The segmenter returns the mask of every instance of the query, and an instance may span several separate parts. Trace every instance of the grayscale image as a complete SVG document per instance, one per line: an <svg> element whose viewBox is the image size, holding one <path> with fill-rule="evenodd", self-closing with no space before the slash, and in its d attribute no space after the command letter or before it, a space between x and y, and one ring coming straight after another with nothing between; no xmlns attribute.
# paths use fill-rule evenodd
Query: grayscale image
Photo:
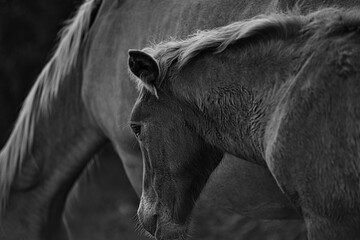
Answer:
<svg viewBox="0 0 360 240"><path fill-rule="evenodd" d="M0 0L0 240L327 240L360 240L360 0L50 0Z"/></svg>

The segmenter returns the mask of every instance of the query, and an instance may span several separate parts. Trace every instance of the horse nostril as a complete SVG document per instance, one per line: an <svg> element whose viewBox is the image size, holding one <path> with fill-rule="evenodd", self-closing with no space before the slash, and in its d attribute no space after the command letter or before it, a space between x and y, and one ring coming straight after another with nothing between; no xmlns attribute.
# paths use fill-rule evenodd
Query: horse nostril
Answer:
<svg viewBox="0 0 360 240"><path fill-rule="evenodd" d="M155 236L155 233L157 229L157 214L155 214L148 217L149 218L144 219L143 226L145 229L146 230L153 236Z"/></svg>

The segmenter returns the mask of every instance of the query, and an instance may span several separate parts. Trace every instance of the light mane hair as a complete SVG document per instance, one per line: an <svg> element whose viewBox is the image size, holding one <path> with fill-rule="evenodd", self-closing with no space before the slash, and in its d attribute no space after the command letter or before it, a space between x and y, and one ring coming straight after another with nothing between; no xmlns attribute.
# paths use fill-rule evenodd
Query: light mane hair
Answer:
<svg viewBox="0 0 360 240"><path fill-rule="evenodd" d="M27 97L23 105L16 123L10 137L0 153L0 213L5 207L9 191L16 174L20 172L22 164L30 150L33 142L34 132L36 122L40 114L49 114L52 100L57 96L60 87L65 75L67 75L76 62L82 42L90 25L92 10L96 4L96 0L86 0L79 8L76 14L72 19L68 21L67 26L61 31L60 40L57 48L50 60L43 69Z"/></svg>
<svg viewBox="0 0 360 240"><path fill-rule="evenodd" d="M172 39L169 41L163 42L144 48L143 51L154 57L158 62L160 69L160 84L162 83L170 67L181 69L186 65L195 57L202 52L209 50L215 53L219 53L224 51L231 45L243 40L248 40L245 44L256 44L274 39L287 39L299 33L299 30L303 24L302 18L297 14L274 13L269 15L261 15L244 21L240 21L221 27L203 31L199 31L188 38L183 40L176 40Z"/></svg>
<svg viewBox="0 0 360 240"><path fill-rule="evenodd" d="M262 15L243 21L235 22L228 25L210 30L200 31L183 40L177 40L173 39L146 47L142 50L151 55L157 60L160 70L160 74L157 85L157 88L162 84L170 69L175 69L179 70L188 64L191 60L204 51L212 52L216 54L224 51L231 45L237 44L241 47L245 47L257 44L264 44L274 40L287 40L297 37L302 36L307 32L316 35L320 35L323 29L332 32L336 32L336 28L341 18L350 19L356 19L359 11L359 8L347 10L340 8L323 8L306 15L301 15L301 11L296 8L285 13L272 13L268 15ZM139 78L134 80L137 81L139 90L145 85ZM322 36L330 34L331 33L327 33Z"/></svg>

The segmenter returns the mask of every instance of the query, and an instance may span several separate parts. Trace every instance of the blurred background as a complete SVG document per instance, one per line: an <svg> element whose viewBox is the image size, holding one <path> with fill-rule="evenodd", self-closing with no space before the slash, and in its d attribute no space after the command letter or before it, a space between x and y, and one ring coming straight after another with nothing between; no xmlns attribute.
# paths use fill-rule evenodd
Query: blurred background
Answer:
<svg viewBox="0 0 360 240"><path fill-rule="evenodd" d="M50 58L58 40L57 34L64 25L65 20L70 18L83 0L0 0L0 146L3 146L11 131L23 101L43 67ZM121 162L109 147L102 152L101 162L91 169L92 174L85 174L77 184L78 192L77 198L73 198L66 214L72 239L81 240L135 240L148 239L135 232L135 216L138 200L128 181L122 168ZM253 220L227 212L207 207L202 207L196 213L196 220L199 228L193 239L220 240L238 240L242 239L251 240L263 239L268 240L293 240L305 238L304 229L299 222L261 221Z"/></svg>
<svg viewBox="0 0 360 240"><path fill-rule="evenodd" d="M49 1L45 0L0 0L0 101L0 145L3 145L10 133L12 127L22 103L34 81L44 65L50 59L51 53L55 46L57 41L57 34L64 24L64 21L70 17L75 10L82 2L82 0L53 0Z"/></svg>

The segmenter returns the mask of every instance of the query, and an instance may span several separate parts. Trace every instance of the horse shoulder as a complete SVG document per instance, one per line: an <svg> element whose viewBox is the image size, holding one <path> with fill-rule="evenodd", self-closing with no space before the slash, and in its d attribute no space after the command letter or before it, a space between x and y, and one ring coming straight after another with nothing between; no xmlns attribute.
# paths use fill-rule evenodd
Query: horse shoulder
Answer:
<svg viewBox="0 0 360 240"><path fill-rule="evenodd" d="M355 214L351 211L360 212L360 208L349 208L349 206L359 206L359 200L360 193L355 186L360 184L359 174L360 170L359 154L360 118L359 62L360 54L359 44L346 40L346 42L330 43L316 51L305 63L301 70L293 79L289 80L289 87L284 91L282 99L275 110L267 129L266 136L266 161L283 191L295 202L301 202L304 210L309 209L309 214L319 216L330 216L334 218Z"/></svg>

